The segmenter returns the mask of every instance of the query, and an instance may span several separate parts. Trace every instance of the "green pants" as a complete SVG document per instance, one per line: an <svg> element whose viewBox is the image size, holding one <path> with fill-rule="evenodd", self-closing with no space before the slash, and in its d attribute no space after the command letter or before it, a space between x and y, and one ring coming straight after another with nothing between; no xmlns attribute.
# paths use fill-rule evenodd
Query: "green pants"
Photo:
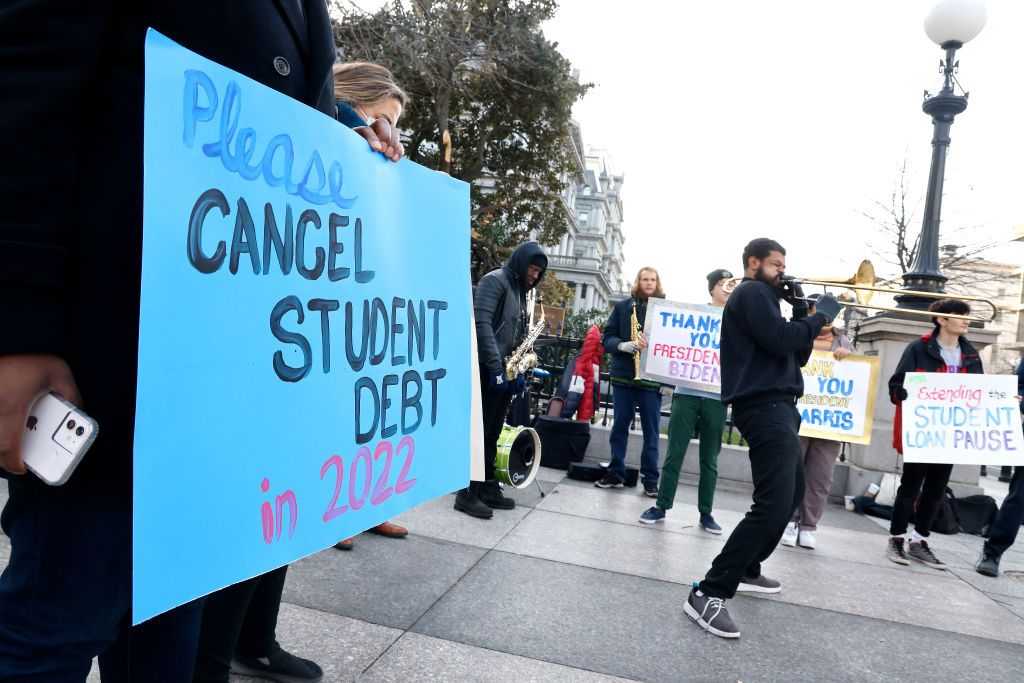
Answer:
<svg viewBox="0 0 1024 683"><path fill-rule="evenodd" d="M666 510L672 508L682 466L695 426L699 423L700 438L699 443L700 472L698 490L698 509L701 514L711 514L717 479L717 458L721 448L727 407L717 399L702 398L693 396L676 394L673 398L669 426L667 454L662 469L657 506Z"/></svg>

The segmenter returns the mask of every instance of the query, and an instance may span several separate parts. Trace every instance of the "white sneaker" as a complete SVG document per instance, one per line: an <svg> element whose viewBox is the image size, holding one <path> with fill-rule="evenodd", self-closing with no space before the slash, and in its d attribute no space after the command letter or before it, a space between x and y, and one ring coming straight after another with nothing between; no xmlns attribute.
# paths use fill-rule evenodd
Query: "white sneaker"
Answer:
<svg viewBox="0 0 1024 683"><path fill-rule="evenodd" d="M787 526L781 540L781 544L788 547L793 547L796 545L798 537L798 527L796 523L792 522L787 525Z"/></svg>
<svg viewBox="0 0 1024 683"><path fill-rule="evenodd" d="M809 549L814 549L816 546L816 539L813 531L806 530L800 530L798 542L800 546Z"/></svg>

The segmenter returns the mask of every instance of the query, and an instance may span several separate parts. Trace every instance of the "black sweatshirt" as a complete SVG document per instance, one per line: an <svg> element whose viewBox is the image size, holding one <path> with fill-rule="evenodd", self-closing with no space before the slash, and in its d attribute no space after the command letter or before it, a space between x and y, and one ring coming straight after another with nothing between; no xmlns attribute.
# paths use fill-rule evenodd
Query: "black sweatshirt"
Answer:
<svg viewBox="0 0 1024 683"><path fill-rule="evenodd" d="M826 316L820 312L808 317L805 309L795 309L793 321L786 321L781 314L777 289L759 280L745 278L731 295L723 312L721 349L722 403L737 405L750 405L778 400L792 400L803 395L803 380L800 369L809 359L815 337L827 322Z"/></svg>

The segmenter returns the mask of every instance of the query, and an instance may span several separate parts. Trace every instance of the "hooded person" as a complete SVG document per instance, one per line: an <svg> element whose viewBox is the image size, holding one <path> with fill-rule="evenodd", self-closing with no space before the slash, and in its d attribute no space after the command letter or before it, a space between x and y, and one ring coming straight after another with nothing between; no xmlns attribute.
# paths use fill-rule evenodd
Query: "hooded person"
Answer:
<svg viewBox="0 0 1024 683"><path fill-rule="evenodd" d="M495 474L494 465L497 454L497 445L512 398L525 389L525 378L520 374L510 380L506 375L505 360L522 341L528 329L526 305L526 294L539 284L547 268L547 257L539 243L530 240L516 248L505 265L486 274L475 287L473 296L481 385L481 397L484 433L485 482L474 482L457 493L454 508L473 517L488 519L493 515L492 509L511 509L516 506L514 500L503 495Z"/></svg>

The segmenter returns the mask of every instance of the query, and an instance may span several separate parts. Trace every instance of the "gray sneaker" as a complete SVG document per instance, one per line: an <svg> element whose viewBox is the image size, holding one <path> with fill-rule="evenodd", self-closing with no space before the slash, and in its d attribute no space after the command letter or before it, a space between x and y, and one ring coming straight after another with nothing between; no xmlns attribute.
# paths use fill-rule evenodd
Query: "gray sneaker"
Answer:
<svg viewBox="0 0 1024 683"><path fill-rule="evenodd" d="M705 630L720 637L734 639L740 637L740 631L730 617L722 599L711 597L707 595L697 596L697 586L693 587L684 608L685 613L700 626Z"/></svg>
<svg viewBox="0 0 1024 683"><path fill-rule="evenodd" d="M910 558L918 561L930 567L937 569L944 570L948 569L947 565L939 560L930 549L926 540L919 542L910 542L907 554Z"/></svg>
<svg viewBox="0 0 1024 683"><path fill-rule="evenodd" d="M739 584L737 588L737 592L748 592L767 593L769 594L781 592L781 583L762 574L758 578L745 576Z"/></svg>
<svg viewBox="0 0 1024 683"><path fill-rule="evenodd" d="M886 552L886 557L891 561L898 564L909 565L910 561L904 548L904 538L889 537Z"/></svg>

